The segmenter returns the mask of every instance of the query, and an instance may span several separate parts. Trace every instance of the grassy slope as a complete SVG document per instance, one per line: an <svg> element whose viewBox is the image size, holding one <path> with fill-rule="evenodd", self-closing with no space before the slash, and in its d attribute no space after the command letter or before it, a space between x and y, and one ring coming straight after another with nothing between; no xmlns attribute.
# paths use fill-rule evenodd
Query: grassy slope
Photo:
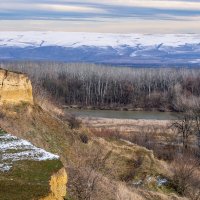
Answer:
<svg viewBox="0 0 200 200"><path fill-rule="evenodd" d="M12 164L13 166L10 170L6 172L1 172L0 170L0 199L3 200L11 200L9 199L16 200L39 199L40 197L44 197L48 195L50 191L49 181L50 181L51 176L64 166L62 165L61 160L55 160L39 161L29 160L31 161L26 160L28 161L19 161L15 162ZM16 152L21 152L21 150L12 150ZM1 135L6 134L1 131L0 132Z"/></svg>
<svg viewBox="0 0 200 200"><path fill-rule="evenodd" d="M50 192L50 190L49 181L54 172L56 172L62 167L62 163L58 160L52 160L50 161L44 161L40 162L36 161L19 161L15 163L12 169L8 172L0 172L0 199L3 200L11 200L9 199L16 200L39 199L39 198L47 196Z"/></svg>
<svg viewBox="0 0 200 200"><path fill-rule="evenodd" d="M132 168L131 164L134 164L138 157L144 157L143 161L141 165L137 170L136 174L133 179L141 179L144 174L147 175L157 176L158 175L167 175L168 171L166 170L164 165L155 158L154 157L152 152L140 147L136 146L131 146L123 142L115 141L106 141L102 139L96 138L91 137L89 144L84 144L80 142L78 135L81 131L74 131L68 128L68 126L59 119L42 110L39 106L31 106L22 104L21 106L13 107L4 107L2 112L6 113L0 121L0 126L9 132L11 132L16 135L30 141L35 145L43 148L53 153L56 153L61 156L62 161L67 168L69 162L73 162L77 159L77 155L75 151L77 146L78 145L81 150L80 156L85 156L83 152L87 152L87 150L92 149L100 148L106 151L112 151L107 162L105 171L107 170L109 174L107 175L109 176L117 181L121 180L129 174ZM158 190L152 186L151 186L153 190Z"/></svg>
<svg viewBox="0 0 200 200"><path fill-rule="evenodd" d="M62 158L62 155L68 155L69 148L71 144L74 140L73 133L68 127L68 126L58 119L54 117L48 113L43 111L39 106L30 106L25 104L21 104L23 105L12 107L3 107L3 111L5 114L4 118L0 120L0 126L5 130L19 137L31 141L35 145L53 153L58 153Z"/></svg>

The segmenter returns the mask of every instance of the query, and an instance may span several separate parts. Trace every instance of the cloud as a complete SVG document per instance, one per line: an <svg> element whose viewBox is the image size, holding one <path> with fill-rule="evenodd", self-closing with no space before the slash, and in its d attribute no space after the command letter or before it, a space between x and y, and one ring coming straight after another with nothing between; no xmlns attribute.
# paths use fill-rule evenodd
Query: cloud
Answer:
<svg viewBox="0 0 200 200"><path fill-rule="evenodd" d="M111 20L99 21L98 18L93 21L88 20L87 22L74 19L68 21L46 20L19 20L15 21L11 20L2 20L0 24L0 31L28 31L26 30L33 31L56 31L79 32L91 32L114 33L171 33L200 33L200 25L198 25L198 21L200 21L200 17L194 21L190 21L190 23L184 20L180 21L176 21L150 20L147 21L138 19L133 21L131 20L123 20L125 19L117 20ZM96 25L98 20L98 26Z"/></svg>
<svg viewBox="0 0 200 200"><path fill-rule="evenodd" d="M98 8L83 6L70 5L54 4L40 4L37 6L41 9L50 11L65 12L75 12L80 13L78 12L89 13L106 13L106 11L102 9Z"/></svg>
<svg viewBox="0 0 200 200"><path fill-rule="evenodd" d="M105 0L101 0L100 4L101 2L102 4L117 5L127 6L138 7L152 8L163 9L168 9L185 10L200 10L200 2L196 1L188 1L164 0L108 0L110 1ZM95 2L93 1L87 1L90 2Z"/></svg>
<svg viewBox="0 0 200 200"><path fill-rule="evenodd" d="M47 11L52 12L50 11L61 12L66 12L85 13L105 13L105 10L98 8L86 6L68 5L59 4L37 3L20 3L22 2L14 3L13 2L3 3L1 1L0 6L1 10L0 12L11 11L19 11L23 10L28 11L26 10L39 11L37 10Z"/></svg>
<svg viewBox="0 0 200 200"><path fill-rule="evenodd" d="M107 32L119 32L123 31L127 32L134 31L138 31L151 32L152 30L156 32L169 32L173 30L177 32L199 32L200 26L198 22L200 18L200 2L197 0L103 0L99 1L95 0L0 0L0 27L3 27L8 30L15 28L17 30L21 29L32 30L39 30L43 29L48 30L63 30L62 26L66 26L69 28L64 31L70 30L71 31L88 31L103 32L107 30ZM5 22L7 22L7 27L5 26Z"/></svg>

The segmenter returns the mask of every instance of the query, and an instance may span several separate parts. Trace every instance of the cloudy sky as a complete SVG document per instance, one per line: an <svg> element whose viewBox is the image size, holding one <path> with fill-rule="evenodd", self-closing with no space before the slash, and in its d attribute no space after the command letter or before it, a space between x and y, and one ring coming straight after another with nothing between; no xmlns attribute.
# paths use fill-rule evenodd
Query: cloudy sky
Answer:
<svg viewBox="0 0 200 200"><path fill-rule="evenodd" d="M29 0L0 0L0 31L33 31L37 30L58 31L66 31L97 32L130 33L200 33L200 0L99 0Z"/></svg>

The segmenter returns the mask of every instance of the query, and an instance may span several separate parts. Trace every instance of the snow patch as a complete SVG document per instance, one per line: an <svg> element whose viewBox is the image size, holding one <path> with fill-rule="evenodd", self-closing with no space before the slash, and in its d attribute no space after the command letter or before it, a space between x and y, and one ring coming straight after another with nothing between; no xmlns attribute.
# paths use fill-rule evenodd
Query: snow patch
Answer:
<svg viewBox="0 0 200 200"><path fill-rule="evenodd" d="M3 163L5 164L0 164L0 171L5 172L9 171L12 167L9 163Z"/></svg>
<svg viewBox="0 0 200 200"><path fill-rule="evenodd" d="M31 144L31 143L25 140L21 139L18 138L9 134L2 134L4 135L0 135L0 171L4 172L9 171L12 167L13 163L17 161L27 160L42 161L50 160L59 159L59 156L48 152Z"/></svg>

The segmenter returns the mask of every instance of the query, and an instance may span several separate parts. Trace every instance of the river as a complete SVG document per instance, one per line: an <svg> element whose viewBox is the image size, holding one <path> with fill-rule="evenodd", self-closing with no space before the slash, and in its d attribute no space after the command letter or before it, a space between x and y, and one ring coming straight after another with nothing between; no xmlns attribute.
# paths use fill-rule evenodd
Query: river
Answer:
<svg viewBox="0 0 200 200"><path fill-rule="evenodd" d="M105 110L94 110L74 109L70 109L67 111L78 117L104 118L119 119L136 119L155 120L173 120L178 118L178 114L176 113L170 112L166 112L148 111L123 111Z"/></svg>

